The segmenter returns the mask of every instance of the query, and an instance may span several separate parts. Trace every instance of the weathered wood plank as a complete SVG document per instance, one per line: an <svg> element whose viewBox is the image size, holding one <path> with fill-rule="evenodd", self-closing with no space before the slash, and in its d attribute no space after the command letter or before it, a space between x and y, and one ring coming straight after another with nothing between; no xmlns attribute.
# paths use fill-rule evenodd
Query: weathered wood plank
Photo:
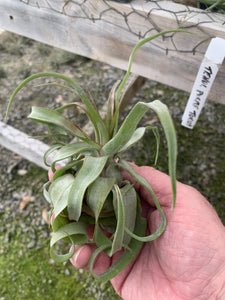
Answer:
<svg viewBox="0 0 225 300"><path fill-rule="evenodd" d="M0 0L0 8L1 14L0 27L4 29L87 57L107 63L122 69L126 69L129 55L134 45L142 38L162 30L175 29L179 27L187 28L196 34L190 35L182 33L176 34L172 37L160 38L138 50L132 70L135 73L180 89L190 92L203 56L211 38L217 36L225 39L225 15L202 13L196 9L191 10L182 5L173 3L169 1L147 2L143 0L135 0L130 4L116 3L112 1L100 0L75 1L67 0ZM224 92L225 72L225 65L223 65L218 74L209 99L225 104Z"/></svg>
<svg viewBox="0 0 225 300"><path fill-rule="evenodd" d="M10 150L16 153L46 170L49 169L44 163L43 161L43 157L44 153L48 150L49 146L40 141L32 139L29 136L22 132L2 122L0 122L0 145L1 145Z"/></svg>

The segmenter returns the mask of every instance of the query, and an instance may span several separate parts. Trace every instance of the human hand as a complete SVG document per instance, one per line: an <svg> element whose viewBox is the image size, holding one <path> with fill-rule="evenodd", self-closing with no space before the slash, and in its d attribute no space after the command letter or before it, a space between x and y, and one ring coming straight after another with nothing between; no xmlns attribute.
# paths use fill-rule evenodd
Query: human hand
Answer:
<svg viewBox="0 0 225 300"><path fill-rule="evenodd" d="M177 185L177 200L175 210L171 211L171 201L172 197L170 183L170 179L167 175L148 167L139 167L132 165L135 171L148 180L156 194L167 218L167 226L165 231L161 237L151 242L144 245L140 254L127 271L113 279L112 283L120 295L125 299L168 299L172 300L179 299L225 299L225 229L215 211L206 199L197 191L191 187L178 182ZM159 227L161 219L160 214L154 208L154 203L149 193L139 185L136 185L136 189L142 200L148 221L148 230L153 232ZM126 179L132 180L129 176L125 175Z"/></svg>
<svg viewBox="0 0 225 300"><path fill-rule="evenodd" d="M171 204L172 194L171 190L170 179L167 175L149 167L139 167L132 165L133 169L150 183L162 207L167 219L167 226L165 232L157 239L148 243L144 243L142 249L136 259L111 281L116 291L123 299L174 300L190 299L219 300L225 299L225 229L219 218L213 208L203 196L193 188L178 182L177 185L177 200L175 210L171 211ZM148 222L148 234L155 231L160 226L161 220L161 216L155 207L151 195L142 187L137 183L135 187L142 200L142 205L143 213ZM78 247L71 261L75 267L87 269L89 259L94 250L94 245L84 245ZM111 258L102 252L96 259L94 270L97 274L105 271L118 257L121 253L118 253ZM124 177L132 182L132 178L124 172Z"/></svg>

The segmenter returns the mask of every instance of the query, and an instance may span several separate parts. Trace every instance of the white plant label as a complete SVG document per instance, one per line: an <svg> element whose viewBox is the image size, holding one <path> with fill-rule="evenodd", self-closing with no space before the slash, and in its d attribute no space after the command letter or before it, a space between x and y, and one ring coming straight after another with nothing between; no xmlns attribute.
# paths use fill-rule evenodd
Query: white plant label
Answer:
<svg viewBox="0 0 225 300"><path fill-rule="evenodd" d="M194 84L187 104L182 119L182 125L190 129L193 129L198 119L202 109L204 105L213 83L215 79L220 66L222 64L225 57L225 39L215 37L217 38L212 39L205 54L204 58L201 64Z"/></svg>

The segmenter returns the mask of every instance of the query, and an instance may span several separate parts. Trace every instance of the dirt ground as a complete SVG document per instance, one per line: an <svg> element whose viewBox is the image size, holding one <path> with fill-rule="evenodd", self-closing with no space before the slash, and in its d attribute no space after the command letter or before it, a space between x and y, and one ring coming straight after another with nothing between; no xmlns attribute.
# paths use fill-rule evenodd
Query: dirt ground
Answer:
<svg viewBox="0 0 225 300"><path fill-rule="evenodd" d="M132 102L159 99L165 102L170 110L176 126L179 144L178 155L178 169L177 174L178 180L195 187L210 201L217 211L225 225L225 189L224 182L225 160L224 154L225 142L225 110L223 105L207 102L196 128L192 131L181 126L181 118L188 98L188 94L152 81L148 80ZM8 100L15 87L25 78L30 75L42 71L46 72L51 71L62 73L73 78L87 91L91 94L99 108L106 100L110 89L115 81L122 76L123 72L108 65L56 49L10 33L2 33L0 39L0 120L4 117ZM0 176L0 255L5 253L5 245L17 237L19 228L23 238L22 242L26 249L37 249L43 246L43 239L48 239L50 233L44 215L49 208L42 195L42 185L47 179L46 172L12 152L0 146L0 165L1 169ZM76 97L64 90L54 87L36 86L42 83L48 83L50 79L43 79L22 90L15 101L10 113L8 123L30 135L42 135L46 128L26 119L32 105L46 106L50 108L55 108L69 101L77 101ZM135 150L131 148L126 158L139 164L152 166L154 147L153 137L149 132ZM165 144L162 138L158 169L167 172L167 157ZM72 110L69 114L82 126L87 122L81 112ZM142 121L146 125L150 118L151 122L157 123L155 116L151 114ZM0 299L9 299L4 294ZM92 295L92 299L105 299L100 297L96 298ZM22 202L25 206L21 208Z"/></svg>

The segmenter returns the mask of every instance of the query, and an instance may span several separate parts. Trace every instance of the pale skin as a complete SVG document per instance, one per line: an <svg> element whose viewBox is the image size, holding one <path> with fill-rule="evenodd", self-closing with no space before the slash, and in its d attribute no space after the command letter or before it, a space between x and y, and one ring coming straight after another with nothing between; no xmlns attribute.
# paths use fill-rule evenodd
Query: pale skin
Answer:
<svg viewBox="0 0 225 300"><path fill-rule="evenodd" d="M221 300L225 299L225 229L217 214L213 208L209 203L198 191L191 187L178 182L177 185L177 198L175 210L171 211L171 202L172 196L171 191L170 180L167 175L149 167L139 167L132 165L135 171L148 180L156 194L162 207L167 219L167 226L165 231L162 236L154 241L144 244L137 258L124 269L121 273L111 280L111 282L115 290L123 299L128 300L132 299L139 300L162 300L166 299L175 300ZM159 227L161 220L160 216L154 205L152 198L148 192L138 184L135 187L142 200L143 213L148 221L148 233L153 232ZM77 268L88 269L88 261L95 247L88 245L78 246L74 255L71 259L71 263ZM119 253L112 258L108 257L103 253L98 256L96 261L94 271L101 274L120 254ZM124 172L124 177L132 182L132 178Z"/></svg>

